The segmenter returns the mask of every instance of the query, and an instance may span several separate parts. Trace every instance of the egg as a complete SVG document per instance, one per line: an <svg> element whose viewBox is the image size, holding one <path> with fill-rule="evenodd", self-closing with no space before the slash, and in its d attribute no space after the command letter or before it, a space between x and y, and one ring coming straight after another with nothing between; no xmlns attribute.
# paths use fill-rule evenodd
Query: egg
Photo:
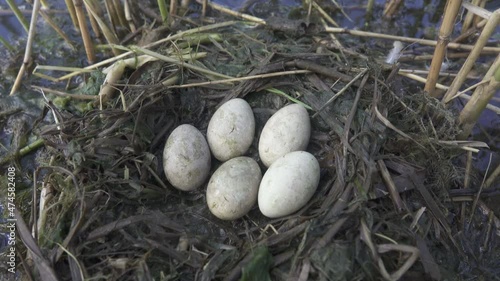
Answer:
<svg viewBox="0 0 500 281"><path fill-rule="evenodd" d="M224 103L213 115L209 123L207 131L207 140L214 157L221 161L226 161L232 158L245 154L251 145L253 141L255 130L255 121L252 109L246 101L240 98L236 98Z"/></svg>
<svg viewBox="0 0 500 281"><path fill-rule="evenodd" d="M278 158L285 155L290 152L305 150L309 142L311 131L311 126L309 116L307 111L302 105L296 104L291 104L279 110L267 121L261 133L258 148L260 159L267 168Z"/></svg>
<svg viewBox="0 0 500 281"><path fill-rule="evenodd" d="M211 163L211 157L209 147L202 133L192 125L185 124L177 127L169 136L165 145L163 153L163 159L164 171L169 182L176 188L183 191L190 191L194 190L203 184L206 180L209 174Z"/></svg>
<svg viewBox="0 0 500 281"><path fill-rule="evenodd" d="M304 206L311 198L315 192L319 183L320 177L320 170L319 163L313 155L307 152L301 151L296 151L287 154L277 159L269 168L264 175L260 184L258 195L258 205L261 213L270 218L276 218L289 215L297 211Z"/></svg>
<svg viewBox="0 0 500 281"><path fill-rule="evenodd" d="M229 160L221 165L213 174L208 183L206 198L209 209L215 216L223 220L234 220L243 216L254 206L257 200L257 194L262 175L260 168L256 161L249 157L240 156Z"/></svg>

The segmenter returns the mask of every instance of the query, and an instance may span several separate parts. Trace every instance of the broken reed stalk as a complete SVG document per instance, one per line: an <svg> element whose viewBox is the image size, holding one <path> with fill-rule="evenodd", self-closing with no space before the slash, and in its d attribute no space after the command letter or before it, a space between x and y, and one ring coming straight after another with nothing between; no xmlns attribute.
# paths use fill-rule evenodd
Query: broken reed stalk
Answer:
<svg viewBox="0 0 500 281"><path fill-rule="evenodd" d="M20 10L19 9L16 4L13 0L8 0L6 1L12 11L27 33L28 31L29 33L29 25L27 21Z"/></svg>
<svg viewBox="0 0 500 281"><path fill-rule="evenodd" d="M397 12L400 5L403 0L391 0L386 3L383 13L384 18L389 19L393 17L396 12Z"/></svg>
<svg viewBox="0 0 500 281"><path fill-rule="evenodd" d="M313 0L310 0L312 4L312 7L314 7L322 17L325 20L331 24L336 27L340 27L339 26L328 14L324 9Z"/></svg>
<svg viewBox="0 0 500 281"><path fill-rule="evenodd" d="M425 84L426 82L426 78L420 76L413 73L409 73L405 71L400 71L397 73L400 75ZM500 114L500 108L496 106L489 103L487 105L486 103L486 108L492 111L496 114ZM436 89L444 90L445 91L449 89L450 88L446 86L438 83L436 83ZM465 93L461 93L457 96L459 97L467 100L471 100L473 98Z"/></svg>
<svg viewBox="0 0 500 281"><path fill-rule="evenodd" d="M177 6L178 4L176 0L171 0L170 2L169 13L171 18L173 18L173 16L177 15Z"/></svg>
<svg viewBox="0 0 500 281"><path fill-rule="evenodd" d="M471 26L473 19L474 15L473 13L469 11L465 17L462 26L461 34L464 34ZM479 4L480 0L472 0L471 3L471 4L476 6Z"/></svg>
<svg viewBox="0 0 500 281"><path fill-rule="evenodd" d="M117 36L112 29L108 27L104 20L102 20L100 16L98 14L98 7L96 11L96 7L89 2L92 0L84 0L89 10L91 15L93 16L96 21L106 40L111 47L112 51L115 56L119 55L121 53L118 49L113 47L114 45L118 45L119 41Z"/></svg>
<svg viewBox="0 0 500 281"><path fill-rule="evenodd" d="M34 2L31 19L28 35L23 62L23 63L19 71L10 93L10 95L14 95L20 87L22 79L26 70L26 69L30 62L32 47L36 31L36 23L38 16L38 12L40 8L40 0L35 0Z"/></svg>
<svg viewBox="0 0 500 281"><path fill-rule="evenodd" d="M77 17L76 12L73 1L71 0L65 0L65 3L70 16L72 22L75 29L78 30L79 30L78 20Z"/></svg>
<svg viewBox="0 0 500 281"><path fill-rule="evenodd" d="M459 90L461 86L466 79L467 74L468 74L474 65L477 59L480 55L492 33L494 32L497 26L500 21L500 9L498 9L492 13L472 50L456 77L451 84L449 89L446 93L443 99L443 103L447 103L453 99L453 98ZM500 53L500 51L496 53Z"/></svg>
<svg viewBox="0 0 500 281"><path fill-rule="evenodd" d="M136 28L131 14L129 2L128 1L124 1L124 10L125 18L128 24L128 26L132 33L136 32ZM170 1L175 3L177 1Z"/></svg>
<svg viewBox="0 0 500 281"><path fill-rule="evenodd" d="M457 43L464 41L468 38L474 34L478 33L480 29L482 29L485 25L487 23L487 19L482 19L479 23L470 28L465 32L456 37L452 42Z"/></svg>
<svg viewBox="0 0 500 281"><path fill-rule="evenodd" d="M459 118L459 123L462 127L462 131L458 139L466 139L470 134L480 115L496 92L500 87L500 53L493 64L485 75L483 79L486 83L477 87L471 97L471 98L460 113Z"/></svg>
<svg viewBox="0 0 500 281"><path fill-rule="evenodd" d="M349 34L354 36L367 37L377 38L382 39L395 40L412 43L417 43L422 45L433 46L437 46L437 41L433 40L415 38L399 36L370 32L356 30L352 30L344 28L329 27L325 29L326 32L337 33L342 33ZM474 45L461 44L455 43L449 43L448 46L449 49L453 49L472 50L474 47ZM500 52L500 47L484 47L482 51L485 53L494 53L496 54Z"/></svg>
<svg viewBox="0 0 500 281"><path fill-rule="evenodd" d="M89 64L93 64L95 62L96 58L95 56L93 43L90 36L86 22L85 14L83 8L83 0L73 0L73 2L76 12L79 26L87 57L88 62Z"/></svg>
<svg viewBox="0 0 500 281"><path fill-rule="evenodd" d="M490 175L485 182L485 188L488 188L492 186L495 181L500 175L500 162L499 164L496 168Z"/></svg>
<svg viewBox="0 0 500 281"><path fill-rule="evenodd" d="M72 49L76 49L75 48L69 37L63 32L52 19L44 10L40 9L39 13L44 19L56 32Z"/></svg>
<svg viewBox="0 0 500 281"><path fill-rule="evenodd" d="M486 4L487 0L480 0L479 4L478 5L479 8L484 9L484 8ZM474 17L473 18L473 24L476 25L480 22L481 18L477 16L476 16Z"/></svg>
<svg viewBox="0 0 500 281"><path fill-rule="evenodd" d="M462 2L461 0L448 0L446 6L443 21L439 33L438 41L436 46L431 64L430 69L429 75L427 77L427 81L425 85L424 91L430 94L431 96L436 97L441 92L435 91L435 85L437 82L442 65L443 60L445 56L447 48L457 15Z"/></svg>
<svg viewBox="0 0 500 281"><path fill-rule="evenodd" d="M92 5L92 9L94 7L95 3L94 1L89 1L84 3L85 7L86 10L89 18L90 24L96 38L101 38L101 34L96 20L95 18L90 11L91 9L90 5Z"/></svg>
<svg viewBox="0 0 500 281"><path fill-rule="evenodd" d="M124 9L120 0L112 0L112 5L117 15L118 20L120 28L121 27L126 27L126 23L127 23L124 13Z"/></svg>

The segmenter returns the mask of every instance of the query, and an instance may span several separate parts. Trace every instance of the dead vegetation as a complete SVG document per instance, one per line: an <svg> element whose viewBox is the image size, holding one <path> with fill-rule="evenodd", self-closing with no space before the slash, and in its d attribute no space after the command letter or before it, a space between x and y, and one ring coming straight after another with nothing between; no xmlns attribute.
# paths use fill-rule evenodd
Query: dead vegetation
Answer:
<svg viewBox="0 0 500 281"><path fill-rule="evenodd" d="M78 75L88 80L84 93L72 93L56 87L42 89L48 97L44 114L52 115L53 123L38 122L32 131L45 144L38 153L32 197L19 202L18 232L25 248L18 253L26 280L363 280L463 280L473 278L496 281L500 273L499 214L495 214L482 199L497 191L492 177L486 186L482 175L467 162L484 143L460 140L459 114L398 75L399 67L385 64L372 56L341 45L336 37L325 31L321 22L283 21L283 24L255 25L247 22L231 21L195 26L193 19L186 19L184 30L175 32L158 41L146 41L135 47L113 46L122 53L106 61L107 70L101 73L99 63L54 80L59 81ZM322 168L320 185L312 200L295 215L279 219L268 220L255 208L243 218L230 222L218 220L207 209L204 188L188 193L177 191L168 184L163 173L161 157L165 139L177 125L190 123L205 133L210 118L219 104L236 97L245 98L253 108L257 124L257 135L248 155L258 160L256 145L260 130L273 112L291 102L300 102L310 107L313 132L308 151L316 156ZM55 97L68 98L64 108L54 105ZM90 84L105 79L101 88ZM140 42L137 36L128 40ZM158 27L159 34L166 29Z"/></svg>

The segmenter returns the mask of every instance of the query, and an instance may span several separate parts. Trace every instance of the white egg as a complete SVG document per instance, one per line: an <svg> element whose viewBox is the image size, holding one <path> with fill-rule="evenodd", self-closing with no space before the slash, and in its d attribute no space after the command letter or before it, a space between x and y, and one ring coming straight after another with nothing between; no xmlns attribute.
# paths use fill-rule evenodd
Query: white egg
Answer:
<svg viewBox="0 0 500 281"><path fill-rule="evenodd" d="M233 220L244 216L255 204L257 200L257 195L259 186L262 176L259 166L256 161L251 158L242 156L234 158L222 164L214 173L210 179L207 188L207 203L210 210L214 215L223 220Z"/></svg>
<svg viewBox="0 0 500 281"><path fill-rule="evenodd" d="M177 127L171 134L167 140L163 153L163 160L164 170L168 181L177 189L185 191L190 191L195 189L203 184L207 178L209 174L211 163L211 157L208 145L204 137L198 129L191 125L185 124Z"/></svg>
<svg viewBox="0 0 500 281"><path fill-rule="evenodd" d="M207 140L214 157L221 161L226 161L232 158L245 154L248 149L251 145L253 141L255 130L255 121L252 109L248 103L242 99L236 98L224 103L213 115L209 123L207 131Z"/></svg>
<svg viewBox="0 0 500 281"><path fill-rule="evenodd" d="M259 188L258 199L259 210L266 216L270 218L276 218L289 215L295 212L304 206L311 198L315 192L319 183L320 177L320 170L319 163L313 155L307 152L301 151L296 151L287 154L277 159L269 168L264 175Z"/></svg>
<svg viewBox="0 0 500 281"><path fill-rule="evenodd" d="M307 111L302 105L296 104L291 104L279 110L268 120L263 129L260 137L258 149L260 158L264 165L268 167L278 158L290 152L305 150L309 142L311 131L311 126L309 116Z"/></svg>

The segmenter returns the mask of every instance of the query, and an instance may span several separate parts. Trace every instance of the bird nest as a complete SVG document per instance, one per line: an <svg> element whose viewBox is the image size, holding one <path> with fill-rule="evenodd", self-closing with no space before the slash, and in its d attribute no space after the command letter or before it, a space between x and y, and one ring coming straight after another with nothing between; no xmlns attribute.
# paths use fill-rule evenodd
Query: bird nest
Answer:
<svg viewBox="0 0 500 281"><path fill-rule="evenodd" d="M87 75L86 84L71 95L88 99L68 98L62 111L54 102L47 103L46 112L56 116L52 124L39 122L33 130L46 144L37 155L38 166L33 180L42 193L31 207L23 201L22 216L28 223L30 211L35 235L33 239L27 226L20 226L20 235L29 253L25 264L37 269L32 273L47 281L56 276L62 280L345 280L398 280L403 275L418 279L428 276L440 281L444 272L455 272L462 259L478 249L475 240L485 234L478 227L485 219L479 210L472 213L469 231L460 233L460 210L467 211L465 203L456 203L452 191L462 184L465 174L459 160L467 153L454 140L459 131L454 113L392 73L392 68L366 56L340 50L321 33L309 37L306 31L295 38L284 37L281 30L251 27L241 22L224 22L171 35L155 46L131 48L129 58L115 61L103 74L98 71ZM260 132L268 118L279 109L291 103L301 103L309 108L312 130L308 151L318 159L321 169L320 184L312 199L296 213L279 219L265 218L256 205L244 218L224 222L211 214L206 203L206 184L192 192L179 192L168 183L163 172L162 152L169 133L180 124L191 124L205 134L209 120L219 105L233 98L243 98L251 105L256 119L256 138L246 155L260 163L257 147ZM498 274L499 260L492 250L483 252L480 259L486 272ZM479 185L480 180L472 172L470 182ZM214 160L211 174L220 163ZM498 240L491 248L498 248Z"/></svg>

